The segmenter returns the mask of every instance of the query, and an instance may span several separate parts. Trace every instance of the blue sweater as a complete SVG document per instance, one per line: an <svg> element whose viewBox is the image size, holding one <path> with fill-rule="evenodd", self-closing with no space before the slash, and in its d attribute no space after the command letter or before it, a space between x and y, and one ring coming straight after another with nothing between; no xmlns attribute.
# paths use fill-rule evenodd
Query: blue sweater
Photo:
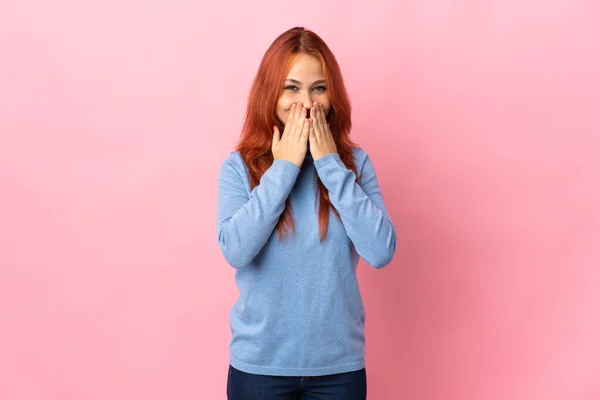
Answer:
<svg viewBox="0 0 600 400"><path fill-rule="evenodd" d="M219 246L228 264L235 268L235 280L240 294L230 313L230 365L246 373L286 376L316 376L360 370L365 366L365 339L364 335L365 313L355 270L361 256L373 268L382 268L392 260L396 245L396 232L385 207L373 164L365 151L357 147L352 147L359 176L364 175L359 185L353 172L347 169L336 152L314 161L308 153L301 168L288 161L276 160L263 175L258 186L250 191L246 166L239 152L232 152L223 162L219 174L217 229ZM316 173L328 189L331 202L340 215L342 222L330 211L327 235L323 243L319 243L316 194ZM289 232L280 243L275 228L288 196L291 202L295 228L295 237Z"/></svg>

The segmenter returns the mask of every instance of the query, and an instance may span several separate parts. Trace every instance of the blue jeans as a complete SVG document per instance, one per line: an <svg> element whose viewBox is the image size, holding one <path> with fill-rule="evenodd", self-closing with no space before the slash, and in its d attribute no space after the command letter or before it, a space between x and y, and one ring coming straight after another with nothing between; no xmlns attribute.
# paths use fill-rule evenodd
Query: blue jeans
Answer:
<svg viewBox="0 0 600 400"><path fill-rule="evenodd" d="M366 368L356 371L320 376L298 377L260 375L243 372L229 365L227 388L227 400L365 400L367 391Z"/></svg>

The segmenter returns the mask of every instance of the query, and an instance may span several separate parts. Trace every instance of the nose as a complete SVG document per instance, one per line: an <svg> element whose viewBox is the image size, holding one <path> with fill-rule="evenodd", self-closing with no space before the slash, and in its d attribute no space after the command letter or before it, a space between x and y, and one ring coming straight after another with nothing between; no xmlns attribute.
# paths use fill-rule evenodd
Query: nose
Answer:
<svg viewBox="0 0 600 400"><path fill-rule="evenodd" d="M309 102L304 101L302 102L298 102L296 103L298 107L301 104L307 111L307 118L310 118L310 114L312 107L313 104L312 101L307 101Z"/></svg>
<svg viewBox="0 0 600 400"><path fill-rule="evenodd" d="M303 96L302 101L303 105L309 112L312 107L313 101L311 97L310 93L307 93Z"/></svg>

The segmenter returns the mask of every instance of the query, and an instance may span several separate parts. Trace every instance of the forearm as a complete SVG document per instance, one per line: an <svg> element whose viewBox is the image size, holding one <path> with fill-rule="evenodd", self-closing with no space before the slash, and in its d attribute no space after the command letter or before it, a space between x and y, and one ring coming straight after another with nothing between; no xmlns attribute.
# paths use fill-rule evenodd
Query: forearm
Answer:
<svg viewBox="0 0 600 400"><path fill-rule="evenodd" d="M294 185L297 176L300 169L291 162L276 159L273 164L262 176L259 184L251 192L249 198L239 199L239 192L234 194L229 185L227 175L221 178L219 190L218 213L219 217L218 230L219 246L228 263L236 269L250 264L266 243L273 232L285 207L285 203Z"/></svg>
<svg viewBox="0 0 600 400"><path fill-rule="evenodd" d="M396 234L395 229L386 211L380 189L377 183L373 169L370 175L369 193L368 195L356 181L356 175L352 171L347 169L336 152L319 159L315 163L320 179L328 190L331 203L337 210L348 235L355 247L357 252L367 263L375 268L385 267L391 260L395 252L396 244Z"/></svg>

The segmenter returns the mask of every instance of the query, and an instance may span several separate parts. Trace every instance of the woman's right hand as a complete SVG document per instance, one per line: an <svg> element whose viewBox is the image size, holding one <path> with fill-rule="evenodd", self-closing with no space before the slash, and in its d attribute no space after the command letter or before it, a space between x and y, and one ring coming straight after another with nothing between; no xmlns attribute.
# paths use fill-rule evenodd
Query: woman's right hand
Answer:
<svg viewBox="0 0 600 400"><path fill-rule="evenodd" d="M282 136L280 138L280 133L278 128L274 125L274 131L272 145L272 152L275 160L286 160L291 162L300 168L304 160L307 150L307 144L309 135L310 121L306 118L307 110L299 103L294 103L291 107L287 119Z"/></svg>

